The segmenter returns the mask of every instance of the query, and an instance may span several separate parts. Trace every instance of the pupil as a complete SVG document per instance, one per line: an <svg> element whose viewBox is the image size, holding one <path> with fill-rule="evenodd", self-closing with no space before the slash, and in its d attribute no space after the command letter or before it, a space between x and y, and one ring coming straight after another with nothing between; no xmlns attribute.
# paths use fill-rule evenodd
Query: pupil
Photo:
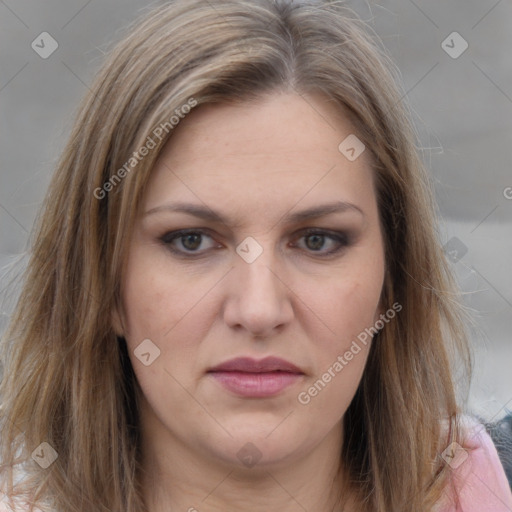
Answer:
<svg viewBox="0 0 512 512"><path fill-rule="evenodd" d="M307 237L307 241L313 240L313 243L311 244L307 242L308 248L315 250L320 249L323 245L324 240L324 236L322 235L309 235L311 236Z"/></svg>
<svg viewBox="0 0 512 512"><path fill-rule="evenodd" d="M182 242L185 248L191 250L197 249L197 248L200 244L200 239L201 235L195 234L188 234L190 235L186 235L182 238ZM192 240L191 244L187 243Z"/></svg>

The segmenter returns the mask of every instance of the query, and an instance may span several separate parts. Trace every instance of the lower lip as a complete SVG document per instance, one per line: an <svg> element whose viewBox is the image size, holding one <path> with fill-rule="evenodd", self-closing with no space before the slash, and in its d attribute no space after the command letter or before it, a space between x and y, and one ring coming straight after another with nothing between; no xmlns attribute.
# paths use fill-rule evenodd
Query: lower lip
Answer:
<svg viewBox="0 0 512 512"><path fill-rule="evenodd" d="M297 382L302 376L302 374L286 372L253 373L230 371L221 371L217 372L211 372L210 375L214 378L224 387L230 391L241 396L259 398L267 397L275 395Z"/></svg>

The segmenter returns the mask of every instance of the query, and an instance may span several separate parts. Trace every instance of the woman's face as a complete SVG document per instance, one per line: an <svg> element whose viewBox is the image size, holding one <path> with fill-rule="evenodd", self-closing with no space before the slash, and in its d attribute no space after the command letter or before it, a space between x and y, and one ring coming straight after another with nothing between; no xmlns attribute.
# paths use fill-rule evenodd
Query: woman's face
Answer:
<svg viewBox="0 0 512 512"><path fill-rule="evenodd" d="M324 445L339 446L342 419L360 382L370 344L361 343L364 331L374 325L381 312L379 305L385 270L383 243L368 153L352 137L338 147L354 130L321 96L276 94L254 103L200 106L181 121L154 168L130 245L122 287L122 310L114 315L115 328L125 336L132 364L143 393L141 419L146 443L170 447L177 452L232 465L278 465L298 460Z"/></svg>

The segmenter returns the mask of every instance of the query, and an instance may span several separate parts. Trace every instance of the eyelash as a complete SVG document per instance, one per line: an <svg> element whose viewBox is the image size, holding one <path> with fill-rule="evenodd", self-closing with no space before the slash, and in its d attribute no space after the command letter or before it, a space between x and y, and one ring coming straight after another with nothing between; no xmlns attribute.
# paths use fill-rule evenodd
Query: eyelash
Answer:
<svg viewBox="0 0 512 512"><path fill-rule="evenodd" d="M202 257L208 249L202 252L182 250L176 249L172 244L173 241L181 239L188 235L197 235L211 237L204 229L184 229L166 233L159 240L173 253L186 258ZM327 257L332 256L340 252L345 248L349 246L351 242L350 237L346 232L336 232L312 228L308 228L301 231L302 234L299 239L315 235L324 236L333 240L338 244L337 248L323 253L319 251L310 251L314 256Z"/></svg>

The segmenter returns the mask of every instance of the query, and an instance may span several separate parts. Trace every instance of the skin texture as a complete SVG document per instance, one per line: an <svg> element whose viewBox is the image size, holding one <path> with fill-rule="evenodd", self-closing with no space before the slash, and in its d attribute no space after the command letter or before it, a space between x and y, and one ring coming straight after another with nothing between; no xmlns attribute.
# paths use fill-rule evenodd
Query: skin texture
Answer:
<svg viewBox="0 0 512 512"><path fill-rule="evenodd" d="M300 403L297 395L312 386L349 348L360 332L373 325L383 311L379 304L385 270L383 243L368 150L351 163L337 147L354 129L323 97L277 92L252 103L200 106L179 123L153 170L131 241L122 286L122 311L114 312L114 328L126 338L131 360L144 397L141 409L146 495L149 511L182 510L216 511L245 510L248 502L252 511L332 510L332 482L340 466L340 453L343 436L341 421L360 382L370 344L365 347L306 405ZM206 372L213 366L241 355L258 359L271 355L281 357L301 368L304 374L296 383L271 398L243 398L226 390ZM286 221L284 216L334 201L344 201L357 206L346 211L294 222ZM179 201L210 208L223 216L224 223L170 211L163 206ZM341 246L334 239L301 233L306 227L349 233L349 243L333 256L324 254ZM160 349L160 355L146 367L133 352L147 338ZM250 264L235 251L247 236L256 240L263 252ZM161 240L167 233L184 228L208 231L202 238L189 239ZM250 468L237 455L243 446L259 461ZM184 255L172 253L171 246Z"/></svg>

